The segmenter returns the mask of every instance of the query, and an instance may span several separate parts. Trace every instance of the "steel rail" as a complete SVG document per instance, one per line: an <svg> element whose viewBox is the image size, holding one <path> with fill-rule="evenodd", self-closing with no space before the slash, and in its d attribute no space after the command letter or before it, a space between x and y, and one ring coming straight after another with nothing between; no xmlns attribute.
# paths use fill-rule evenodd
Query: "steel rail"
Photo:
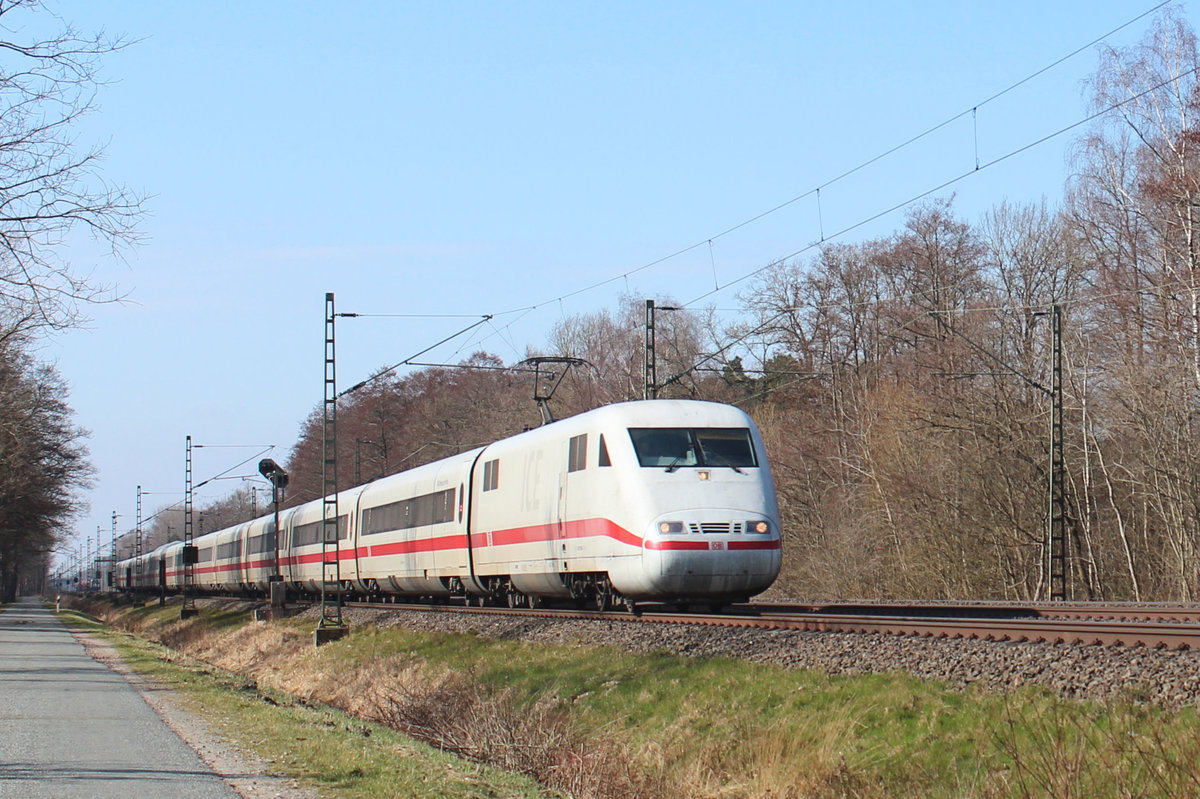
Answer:
<svg viewBox="0 0 1200 799"><path fill-rule="evenodd" d="M996 619L980 618L877 616L813 613L737 618L738 625L770 629L791 629L815 632L874 633L940 638L971 639L993 641L1024 642L1179 649L1200 649L1200 625L1160 621L1123 621L1084 619L1031 618ZM695 623L720 623L720 617L695 618Z"/></svg>
<svg viewBox="0 0 1200 799"><path fill-rule="evenodd" d="M781 613L813 613L893 616L973 618L1034 618L1091 619L1200 622L1200 604L1143 603L1127 602L1039 602L1033 603L1011 602L921 602L911 601L889 602L863 601L858 602L802 603L767 603L754 606L759 611Z"/></svg>

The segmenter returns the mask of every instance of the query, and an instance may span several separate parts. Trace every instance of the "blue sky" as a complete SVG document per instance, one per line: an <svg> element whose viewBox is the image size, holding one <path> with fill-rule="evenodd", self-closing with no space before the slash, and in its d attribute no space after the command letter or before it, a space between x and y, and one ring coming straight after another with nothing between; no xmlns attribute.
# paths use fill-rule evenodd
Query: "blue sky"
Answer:
<svg viewBox="0 0 1200 799"><path fill-rule="evenodd" d="M126 303L94 308L90 328L55 337L41 351L65 376L98 473L80 535L133 524L136 485L149 492L146 514L182 491L185 435L207 445L271 443L282 463L305 415L322 399L323 294L335 291L339 311L379 314L497 314L479 333L428 354L431 360L455 361L484 348L511 362L545 343L552 324L563 316L614 308L621 292L688 301L726 285L700 304L735 309L741 278L769 263L1003 156L1087 116L1086 81L1098 63L1093 47L990 103L984 100L1154 7L1155 2L773 2L249 2L169 3L132 1L51 6L79 27L124 35L137 43L107 61L98 110L79 133L81 142L107 142L105 176L148 194L145 243L118 264L75 242L69 255L81 270L121 287ZM1059 202L1068 171L1068 133L954 184L958 214L971 221L1001 202ZM339 383L348 387L376 368L402 360L470 323L462 318L339 320ZM842 181L831 178L976 105L979 111ZM243 458L243 451L209 449L195 454L197 482ZM849 232L844 242L887 234L903 224L900 210ZM725 236L719 233L822 185L820 204L810 196ZM1107 39L1115 47L1137 42L1151 25L1149 16ZM629 276L647 263L710 238L714 242ZM1178 4L1195 26L1197 7Z"/></svg>

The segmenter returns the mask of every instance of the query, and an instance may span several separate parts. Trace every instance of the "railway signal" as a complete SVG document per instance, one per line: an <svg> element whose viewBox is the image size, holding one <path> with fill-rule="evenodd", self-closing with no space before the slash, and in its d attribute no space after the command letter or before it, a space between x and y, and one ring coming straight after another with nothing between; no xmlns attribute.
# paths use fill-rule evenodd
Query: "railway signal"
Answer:
<svg viewBox="0 0 1200 799"><path fill-rule="evenodd" d="M269 579L271 607L283 607L284 603L285 591L280 566L280 525L279 506L282 492L289 482L289 475L273 460L268 458L260 461L258 467L259 472L272 484L273 513L274 572Z"/></svg>

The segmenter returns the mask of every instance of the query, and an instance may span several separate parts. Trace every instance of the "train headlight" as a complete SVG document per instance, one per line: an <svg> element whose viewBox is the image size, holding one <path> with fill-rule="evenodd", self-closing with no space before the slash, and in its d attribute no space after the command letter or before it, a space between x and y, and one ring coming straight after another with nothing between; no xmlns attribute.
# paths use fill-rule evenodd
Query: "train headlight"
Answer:
<svg viewBox="0 0 1200 799"><path fill-rule="evenodd" d="M770 532L770 523L760 519L747 521L744 528L746 532L753 533L766 534Z"/></svg>
<svg viewBox="0 0 1200 799"><path fill-rule="evenodd" d="M664 521L659 524L658 528L660 533L666 534L675 533L682 533L684 530L684 523L677 521Z"/></svg>

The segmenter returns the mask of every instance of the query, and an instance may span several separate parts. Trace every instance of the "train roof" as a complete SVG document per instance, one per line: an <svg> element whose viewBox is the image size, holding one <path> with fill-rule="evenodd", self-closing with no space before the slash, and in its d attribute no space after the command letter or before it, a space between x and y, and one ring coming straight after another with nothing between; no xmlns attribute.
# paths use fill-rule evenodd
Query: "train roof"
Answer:
<svg viewBox="0 0 1200 799"><path fill-rule="evenodd" d="M608 405L562 419L496 442L487 448L507 449L509 445L551 436L556 437L606 429L636 427L755 427L746 412L734 406L701 400L640 400Z"/></svg>

